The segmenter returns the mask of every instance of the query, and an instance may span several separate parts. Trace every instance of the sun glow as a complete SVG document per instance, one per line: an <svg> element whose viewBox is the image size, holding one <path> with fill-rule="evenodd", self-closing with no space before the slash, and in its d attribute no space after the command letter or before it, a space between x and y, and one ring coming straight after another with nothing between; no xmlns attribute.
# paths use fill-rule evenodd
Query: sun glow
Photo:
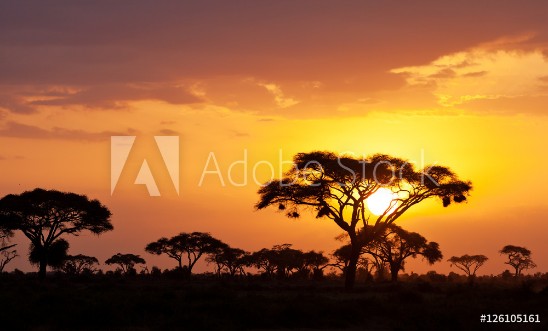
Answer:
<svg viewBox="0 0 548 331"><path fill-rule="evenodd" d="M378 215L382 214L389 208L391 201L398 196L390 190L385 188L380 188L372 195L366 199L367 205L369 209L373 214ZM395 209L396 205L394 205L389 212L390 213Z"/></svg>

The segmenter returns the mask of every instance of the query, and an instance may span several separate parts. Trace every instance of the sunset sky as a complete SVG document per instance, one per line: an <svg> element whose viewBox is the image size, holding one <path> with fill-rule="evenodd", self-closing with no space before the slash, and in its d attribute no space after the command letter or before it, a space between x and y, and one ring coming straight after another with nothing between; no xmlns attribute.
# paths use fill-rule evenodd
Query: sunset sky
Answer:
<svg viewBox="0 0 548 331"><path fill-rule="evenodd" d="M445 260L429 267L420 259L407 265L406 272L459 271L444 261L453 255L483 254L491 258L478 274L499 274L507 268L498 252L506 243L530 248L538 267L533 272L548 272L548 235L546 191L548 180L546 145L548 141L548 4L544 1L342 1L117 1L1 1L0 5L0 196L40 187L81 193L100 200L112 210L114 230L99 237L84 232L79 238L69 238L71 254L96 255L101 262L117 252L141 254L150 266L175 267L174 261L144 253L144 245L161 237L189 231L206 231L232 245L249 251L289 242L297 249L331 251L341 244L333 238L343 232L329 220L317 220L311 213L292 221L274 209L254 211L259 184L270 179L269 161L277 178L295 153L322 150L361 155L387 153L425 164L437 163L451 167L461 178L472 180L474 188L468 203L444 208L436 201L417 206L399 220L398 224L439 243ZM154 144L154 135L180 136L180 194L176 192ZM111 136L138 136L117 186L111 196L110 158ZM133 185L144 156L158 181L161 197L150 197L144 185ZM15 239L20 256L5 269L33 270L26 258L28 240L19 235ZM225 184L214 174L206 174L200 187L202 172L212 154L218 162ZM243 159L247 155L247 175L241 164L232 167L232 179L243 186L231 185L228 170L231 164ZM213 269L202 264L200 270Z"/></svg>

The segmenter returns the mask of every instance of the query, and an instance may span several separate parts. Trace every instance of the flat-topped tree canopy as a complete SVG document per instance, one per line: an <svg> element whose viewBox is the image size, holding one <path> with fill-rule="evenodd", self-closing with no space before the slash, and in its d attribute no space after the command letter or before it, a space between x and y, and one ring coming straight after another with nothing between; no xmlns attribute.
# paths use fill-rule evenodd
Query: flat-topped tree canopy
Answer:
<svg viewBox="0 0 548 331"><path fill-rule="evenodd" d="M75 235L84 230L97 234L113 229L110 218L111 212L96 199L90 200L87 196L74 193L37 188L31 191L26 191L18 195L11 193L0 200L0 223L9 230L20 230L30 238L38 238L41 231L49 231L49 239L54 240L64 233L69 233ZM42 240L47 241L48 235Z"/></svg>
<svg viewBox="0 0 548 331"><path fill-rule="evenodd" d="M129 253L125 254L121 253L117 253L105 261L105 264L110 265L114 264L118 265L123 273L127 274L131 272L134 268L136 264L144 264L147 262L138 255L133 254Z"/></svg>
<svg viewBox="0 0 548 331"><path fill-rule="evenodd" d="M385 155L375 155L367 160L346 156L340 156L331 152L312 152L310 153L298 153L293 160L293 167L286 173L282 179L272 181L259 189L260 199L255 208L261 209L274 204L278 204L280 210L286 210L287 217L299 217L299 207L307 206L312 207L316 210L318 218L325 217L332 219L343 229L355 226L361 215L356 215L347 223L343 214L349 208L362 207L364 200L376 192L379 188L388 183L392 177L392 166L404 162Z"/></svg>
<svg viewBox="0 0 548 331"><path fill-rule="evenodd" d="M275 204L280 210L284 210L287 216L295 218L300 216L299 210L306 206L315 210L317 218L326 217L332 219L344 230L353 227L360 221L367 222L371 221L371 216L364 207L364 201L382 187L388 188L398 196L387 210L376 218L375 223L383 222L390 223L394 221L412 206L426 199L433 197L439 198L445 208L453 202L459 203L464 201L472 187L470 182L460 180L449 168L441 166L432 166L417 170L409 161L383 154L376 154L366 158L338 155L332 152L317 152L295 154L292 168L280 179L271 181L259 189L260 198L255 208L262 209ZM345 211L354 209L356 212L345 217Z"/></svg>
<svg viewBox="0 0 548 331"><path fill-rule="evenodd" d="M516 277L520 276L522 271L529 269L536 268L537 265L532 261L531 256L531 251L524 247L512 245L506 245L500 250L500 254L507 255L508 260L504 263L512 266L515 270L514 276Z"/></svg>
<svg viewBox="0 0 548 331"><path fill-rule="evenodd" d="M466 275L470 277L474 277L478 269L486 263L489 258L484 255L470 255L466 254L461 256L453 256L447 261L451 263L451 266L455 266L466 273Z"/></svg>
<svg viewBox="0 0 548 331"><path fill-rule="evenodd" d="M226 246L226 244L207 233L201 232L197 232L187 233L183 232L170 238L163 237L154 242L148 243L145 249L148 253L158 255L165 254L178 262L178 267L182 269L182 262L185 258L188 261L187 266L189 274L191 273L194 266L203 255L213 253L218 249Z"/></svg>

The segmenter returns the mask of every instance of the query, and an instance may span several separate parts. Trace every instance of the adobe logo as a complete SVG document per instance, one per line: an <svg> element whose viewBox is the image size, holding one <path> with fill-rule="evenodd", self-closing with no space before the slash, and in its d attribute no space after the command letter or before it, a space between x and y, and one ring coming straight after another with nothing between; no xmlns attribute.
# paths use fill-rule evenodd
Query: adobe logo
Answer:
<svg viewBox="0 0 548 331"><path fill-rule="evenodd" d="M111 136L111 196L114 191L135 142L137 136ZM168 171L169 176L176 190L179 195L179 136L153 136L162 158L162 160ZM158 186L151 171L146 158L142 162L139 171L135 179L134 184L144 184L146 187L150 196L161 196Z"/></svg>

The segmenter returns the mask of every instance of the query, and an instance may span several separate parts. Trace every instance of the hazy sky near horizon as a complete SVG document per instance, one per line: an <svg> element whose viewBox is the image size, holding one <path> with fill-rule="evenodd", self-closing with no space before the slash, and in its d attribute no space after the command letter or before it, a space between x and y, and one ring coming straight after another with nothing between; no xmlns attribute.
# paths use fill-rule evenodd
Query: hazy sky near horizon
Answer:
<svg viewBox="0 0 548 331"><path fill-rule="evenodd" d="M540 272L548 272L546 188L548 184L546 145L548 122L548 4L544 1L467 1L451 2L429 1L160 1L137 1L3 1L0 7L0 196L40 187L83 193L100 200L112 210L115 230L96 238L88 233L72 239L70 252L97 256L101 261L118 252L141 254L150 266L173 267L173 261L144 253L144 245L161 237L189 231L206 231L232 245L249 250L290 242L297 248L330 252L340 244L333 238L342 232L336 225L308 214L298 220L290 220L274 210L254 211L259 183L270 179L270 171L263 161L273 165L276 178L294 154L318 149L360 155L386 153L416 161L418 165L435 163L446 165L475 185L468 203L444 208L437 201L415 207L397 223L439 243L445 257L466 254L484 254L492 258L479 272L499 274L507 267L497 252L505 243L529 247ZM176 194L152 140L155 135L180 136L180 195ZM110 138L117 135L138 136L113 196L110 191ZM143 157L147 157L163 196L149 197L145 186L133 184ZM26 259L27 239L17 236L19 256L6 269L32 270ZM409 264L406 271L458 271L442 261L431 267L419 259ZM207 174L199 184L210 155L214 155L226 185L216 175ZM247 158L247 174L241 164L233 166L231 176L242 187L229 184L229 165Z"/></svg>

